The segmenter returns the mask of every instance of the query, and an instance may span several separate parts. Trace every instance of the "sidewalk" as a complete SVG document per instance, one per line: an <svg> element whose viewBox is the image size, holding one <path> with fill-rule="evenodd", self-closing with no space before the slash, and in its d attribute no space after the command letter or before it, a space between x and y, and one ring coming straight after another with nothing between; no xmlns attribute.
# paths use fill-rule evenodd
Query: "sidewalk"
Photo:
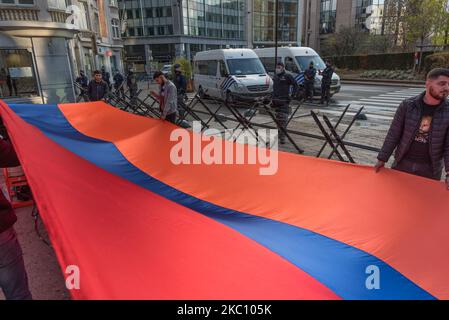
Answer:
<svg viewBox="0 0 449 320"><path fill-rule="evenodd" d="M30 288L34 300L66 300L71 298L65 287L65 283L62 272L56 259L53 249L40 240L34 229L34 221L31 215L32 207L21 208L16 210L18 221L14 226L18 234L18 238L23 250L25 264L28 276ZM48 239L45 229L40 221L39 225L39 229L44 238ZM4 300L4 296L0 289L0 300Z"/></svg>

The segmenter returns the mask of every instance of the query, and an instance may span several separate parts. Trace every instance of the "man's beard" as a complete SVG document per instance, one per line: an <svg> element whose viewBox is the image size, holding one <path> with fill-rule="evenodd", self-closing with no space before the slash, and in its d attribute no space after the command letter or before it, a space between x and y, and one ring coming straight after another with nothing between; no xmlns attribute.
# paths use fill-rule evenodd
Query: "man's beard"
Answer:
<svg viewBox="0 0 449 320"><path fill-rule="evenodd" d="M431 86L429 92L429 93L433 98L437 100L442 101L446 99L449 93L447 91L443 91L445 92L438 94Z"/></svg>

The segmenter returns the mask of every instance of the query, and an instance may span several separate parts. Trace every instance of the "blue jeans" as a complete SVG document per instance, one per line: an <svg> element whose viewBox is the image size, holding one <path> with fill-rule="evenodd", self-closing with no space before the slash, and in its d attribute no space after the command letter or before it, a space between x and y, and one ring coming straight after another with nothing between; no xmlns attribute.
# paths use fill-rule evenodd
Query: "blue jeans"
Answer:
<svg viewBox="0 0 449 320"><path fill-rule="evenodd" d="M7 300L31 300L32 296L29 289L27 276L23 259L22 250L18 241L16 231L12 228L0 233L0 286Z"/></svg>

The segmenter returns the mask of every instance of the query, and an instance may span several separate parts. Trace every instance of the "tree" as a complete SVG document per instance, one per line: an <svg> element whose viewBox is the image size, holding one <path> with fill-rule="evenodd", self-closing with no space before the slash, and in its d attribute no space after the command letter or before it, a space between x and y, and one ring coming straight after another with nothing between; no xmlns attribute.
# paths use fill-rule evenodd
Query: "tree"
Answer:
<svg viewBox="0 0 449 320"><path fill-rule="evenodd" d="M341 26L337 32L329 36L329 37L325 42L322 49L324 55L340 56L351 55L356 54L362 46L363 41L366 36L366 32L359 31L355 27L351 27Z"/></svg>
<svg viewBox="0 0 449 320"><path fill-rule="evenodd" d="M405 6L404 23L405 39L407 44L413 46L419 45L422 47L426 42L435 32L439 27L439 22L441 21L442 13L447 4L447 0L405 0Z"/></svg>
<svg viewBox="0 0 449 320"><path fill-rule="evenodd" d="M437 24L438 27L435 30L435 34L432 39L432 42L436 45L445 45L445 46L449 44L449 1L447 1L443 7L441 9L439 20Z"/></svg>
<svg viewBox="0 0 449 320"><path fill-rule="evenodd" d="M406 0L385 0L384 5L384 11L382 23L381 35L388 35L393 37L393 47L397 47L399 44L403 43L403 28L404 22L405 4Z"/></svg>

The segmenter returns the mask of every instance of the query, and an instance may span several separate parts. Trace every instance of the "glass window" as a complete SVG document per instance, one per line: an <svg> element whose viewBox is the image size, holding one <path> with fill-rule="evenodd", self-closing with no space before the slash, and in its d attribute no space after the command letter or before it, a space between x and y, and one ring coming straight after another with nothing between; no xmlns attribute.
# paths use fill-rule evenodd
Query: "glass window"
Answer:
<svg viewBox="0 0 449 320"><path fill-rule="evenodd" d="M166 15L167 17L171 17L172 15L172 11L171 7L166 7Z"/></svg>
<svg viewBox="0 0 449 320"><path fill-rule="evenodd" d="M261 62L258 58L248 58L244 59L233 59L227 60L227 64L231 75L240 75L261 74L265 74L265 71L263 66Z"/></svg>
<svg viewBox="0 0 449 320"><path fill-rule="evenodd" d="M290 57L286 57L285 60L285 69L293 73L299 73L299 70L294 60Z"/></svg>
<svg viewBox="0 0 449 320"><path fill-rule="evenodd" d="M117 19L112 19L111 22L112 30L112 34L113 38L120 38L120 33L119 20Z"/></svg>
<svg viewBox="0 0 449 320"><path fill-rule="evenodd" d="M314 64L315 68L319 70L323 70L325 69L325 65L323 60L322 60L320 56L316 55L317 56L296 56L296 59L299 65L301 70L305 70L309 67L310 63L310 62L314 62Z"/></svg>
<svg viewBox="0 0 449 320"><path fill-rule="evenodd" d="M268 57L267 57L260 58L260 59L263 65L264 66L267 73L274 73L275 71L275 67L274 58ZM281 58L279 56L277 59L277 62L281 62Z"/></svg>
<svg viewBox="0 0 449 320"><path fill-rule="evenodd" d="M66 9L66 4L65 0L48 0L48 7L53 9L57 9L64 10Z"/></svg>
<svg viewBox="0 0 449 320"><path fill-rule="evenodd" d="M0 98L15 96L21 96L38 95L36 78L34 72L33 61L30 53L26 50L4 50L0 49Z"/></svg>
<svg viewBox="0 0 449 320"><path fill-rule="evenodd" d="M320 19L320 33L323 34L334 33L336 28L336 4L337 0L321 0Z"/></svg>
<svg viewBox="0 0 449 320"><path fill-rule="evenodd" d="M196 73L198 74L205 75L209 75L209 61L198 61L196 64ZM216 74L216 70L215 68L215 72ZM215 67L216 69L216 64Z"/></svg>
<svg viewBox="0 0 449 320"><path fill-rule="evenodd" d="M217 63L218 65L217 61L209 61L208 64L208 69L207 74L210 76L216 76L217 74Z"/></svg>

